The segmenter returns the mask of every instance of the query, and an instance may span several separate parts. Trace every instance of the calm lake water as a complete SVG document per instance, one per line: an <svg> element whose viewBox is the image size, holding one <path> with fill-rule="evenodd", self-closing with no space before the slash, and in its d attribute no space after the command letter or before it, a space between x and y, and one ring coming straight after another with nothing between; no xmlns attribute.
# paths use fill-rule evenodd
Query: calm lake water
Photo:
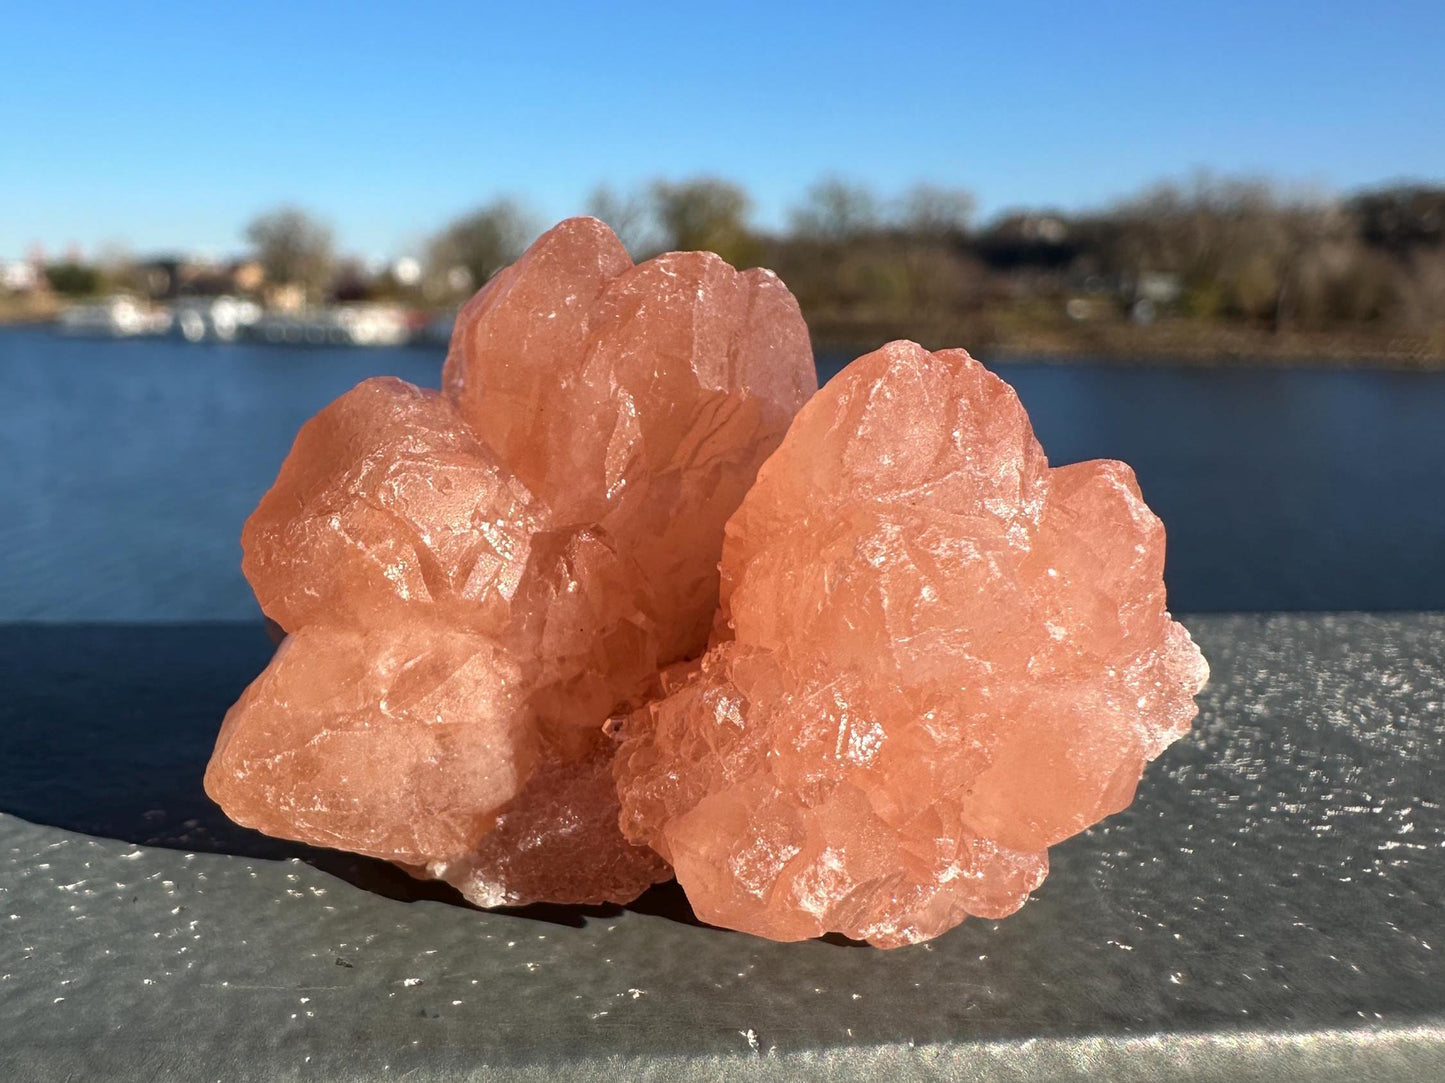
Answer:
<svg viewBox="0 0 1445 1083"><path fill-rule="evenodd" d="M257 612L239 566L239 527L273 477L301 422L365 376L388 373L435 387L443 351L323 349L69 340L45 330L0 330L0 621L168 621L253 618ZM1445 375L1317 369L1205 369L1013 362L991 366L1017 388L1053 463L1117 456L1134 465L1147 498L1169 529L1168 578L1172 608L1180 612L1296 609L1445 609ZM819 369L831 376L846 358L822 357Z"/></svg>

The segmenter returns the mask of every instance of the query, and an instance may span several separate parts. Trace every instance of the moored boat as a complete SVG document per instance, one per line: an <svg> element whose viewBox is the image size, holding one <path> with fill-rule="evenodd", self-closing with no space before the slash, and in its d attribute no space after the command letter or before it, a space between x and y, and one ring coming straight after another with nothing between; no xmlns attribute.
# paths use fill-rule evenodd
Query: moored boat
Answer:
<svg viewBox="0 0 1445 1083"><path fill-rule="evenodd" d="M63 333L80 336L117 338L165 334L172 326L172 316L167 310L153 308L131 296L117 295L97 302L77 304L66 309L59 315L58 326Z"/></svg>

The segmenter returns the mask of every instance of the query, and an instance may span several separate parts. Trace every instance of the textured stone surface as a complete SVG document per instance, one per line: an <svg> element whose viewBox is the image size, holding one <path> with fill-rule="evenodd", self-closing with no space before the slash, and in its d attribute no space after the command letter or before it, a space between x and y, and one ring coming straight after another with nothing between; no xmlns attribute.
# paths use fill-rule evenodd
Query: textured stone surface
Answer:
<svg viewBox="0 0 1445 1083"><path fill-rule="evenodd" d="M1131 808L1055 848L1049 877L1026 908L1004 922L970 921L930 944L884 953L827 942L776 943L689 925L650 894L628 909L483 913L418 897L439 887L394 877L417 894L388 898L365 873L392 871L378 862L261 837L232 825L199 791L210 722L271 652L253 625L0 626L0 650L10 677L0 709L0 811L0 836L0 1078L7 1080L159 1080L826 1079L1401 1080L1445 1079L1445 861L1445 701L1445 615L1185 617L1214 669L1197 724L1148 768Z"/></svg>
<svg viewBox="0 0 1445 1083"><path fill-rule="evenodd" d="M1187 634L1164 609L1164 528L1146 507L1127 465L1104 460L1050 469L1013 391L962 351L928 352L911 343L894 343L855 362L806 405L727 527L719 640L698 666L671 679L670 695L631 716L616 764L626 834L670 860L698 915L711 922L787 941L835 931L887 947L929 939L971 914L995 918L1014 912L1046 875L1048 847L1129 804L1144 765L1189 727L1208 668Z"/></svg>
<svg viewBox="0 0 1445 1083"><path fill-rule="evenodd" d="M477 295L460 317L439 393L390 379L367 380L309 421L243 533L244 569L266 614L292 635L272 663L228 714L207 777L208 792L239 822L277 835L380 857L451 880L480 903L625 901L668 873L656 854L621 837L602 724L614 711L638 704L655 683L659 665L700 651L716 607L723 525L816 380L807 333L791 295L768 271L737 272L713 255L673 253L634 267L610 230L591 218L559 224Z"/></svg>

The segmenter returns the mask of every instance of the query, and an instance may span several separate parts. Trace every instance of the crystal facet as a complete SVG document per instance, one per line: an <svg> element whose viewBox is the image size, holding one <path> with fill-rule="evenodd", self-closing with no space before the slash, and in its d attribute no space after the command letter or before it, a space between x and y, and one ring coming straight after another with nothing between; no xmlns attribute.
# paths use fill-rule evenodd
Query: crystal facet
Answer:
<svg viewBox="0 0 1445 1083"><path fill-rule="evenodd" d="M626 901L668 873L656 853L621 837L604 722L612 712L639 704L656 684L658 667L701 651L716 608L723 526L816 382L807 332L792 296L769 271L737 272L713 255L675 252L635 266L610 231L593 219L573 219L556 226L483 289L460 314L439 394L390 379L367 380L309 421L243 533L244 569L266 614L290 634L271 664L229 712L207 773L207 790L234 819L269 833L382 857L451 881L478 903Z"/></svg>
<svg viewBox="0 0 1445 1083"><path fill-rule="evenodd" d="M997 918L1015 911L1046 874L1048 847L1128 804L1145 763L1189 728L1208 667L1186 633L1165 611L1164 532L1124 463L1097 461L1050 469L1013 390L959 349L935 353L897 341L853 363L804 406L726 529L722 568L722 610L714 643L698 663L669 672L664 695L619 723L622 747L615 761L625 835L667 858L699 916L710 922L786 941L834 931L887 947L927 940L972 914Z"/></svg>

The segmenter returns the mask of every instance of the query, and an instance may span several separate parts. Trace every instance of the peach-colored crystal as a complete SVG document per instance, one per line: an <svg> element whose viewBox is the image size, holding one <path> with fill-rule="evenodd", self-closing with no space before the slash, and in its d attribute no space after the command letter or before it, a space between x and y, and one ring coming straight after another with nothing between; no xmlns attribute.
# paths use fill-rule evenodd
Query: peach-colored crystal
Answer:
<svg viewBox="0 0 1445 1083"><path fill-rule="evenodd" d="M452 630L425 615L403 616L370 629L308 624L285 638L274 660L234 706L219 737L207 785L235 818L265 832L412 864L458 859L470 851L490 828L489 818L517 795L535 767L540 744L527 719L518 666L486 638Z"/></svg>
<svg viewBox="0 0 1445 1083"><path fill-rule="evenodd" d="M624 833L668 859L699 917L783 941L835 931L887 947L927 940L972 914L999 918L1017 909L1046 874L1048 847L1128 804L1146 762L1189 728L1208 668L1186 632L1167 614L1163 582L1164 532L1124 463L1099 461L1050 469L1013 390L959 349L935 353L898 341L856 361L805 406L726 528L718 640L697 665L668 677L668 694L626 718L616 762Z"/></svg>
<svg viewBox="0 0 1445 1083"><path fill-rule="evenodd" d="M777 446L791 418L817 387L808 334L794 299L777 277L764 269L739 273L711 252L669 253L633 267L615 237L600 222L583 218L549 232L513 266L498 274L461 312L444 371L444 386L471 427L562 522L596 524L648 570L656 595L663 662L687 658L703 648L716 604L723 525L751 484L760 463Z"/></svg>
<svg viewBox="0 0 1445 1083"><path fill-rule="evenodd" d="M450 880L478 903L626 901L668 873L655 852L622 838L603 721L646 697L662 664L699 652L716 608L723 525L816 382L807 333L793 298L768 271L737 272L713 255L672 253L635 267L609 229L593 219L572 219L548 232L468 303L458 321L439 394L390 379L366 380L305 424L278 477L243 530L244 570L265 612L290 634L273 661L227 715L206 779L207 790L236 820L269 833L373 855Z"/></svg>

